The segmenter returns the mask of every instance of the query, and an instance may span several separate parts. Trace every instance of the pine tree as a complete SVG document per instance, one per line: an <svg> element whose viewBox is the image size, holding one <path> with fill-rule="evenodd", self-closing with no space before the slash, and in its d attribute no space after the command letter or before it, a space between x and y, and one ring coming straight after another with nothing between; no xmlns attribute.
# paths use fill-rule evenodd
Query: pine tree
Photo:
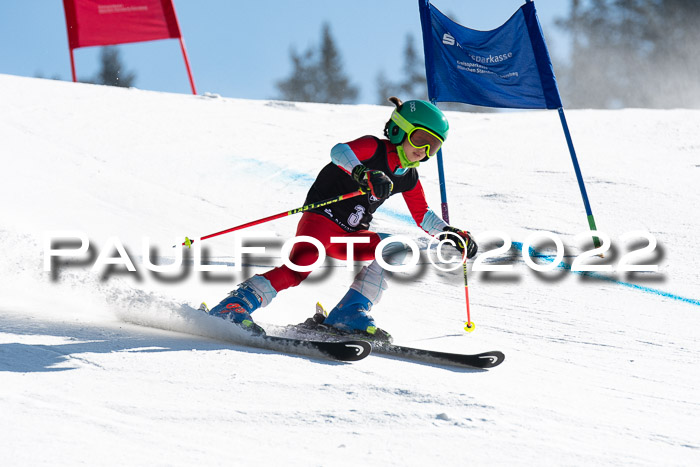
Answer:
<svg viewBox="0 0 700 467"><path fill-rule="evenodd" d="M413 35L409 33L406 38L404 50L404 55L403 74L404 80L400 87L402 95L411 96L415 99L421 99L425 100L428 98L427 89L427 80L425 74L425 66L424 62L416 51L414 44L414 40Z"/></svg>
<svg viewBox="0 0 700 467"><path fill-rule="evenodd" d="M417 99L427 100L427 81L425 77L425 69L424 62L417 53L415 48L413 35L409 33L406 37L403 53L403 63L401 75L399 80L393 81L387 78L383 71L378 74L377 80L378 102L381 105L391 105L386 99L391 96L399 96L402 100Z"/></svg>
<svg viewBox="0 0 700 467"><path fill-rule="evenodd" d="M695 0L573 0L569 17L558 20L558 26L572 33L572 51L570 64L559 77L565 104L570 107L614 108L619 107L700 107L700 85L697 77L700 73L700 51L696 46L700 41L700 10Z"/></svg>
<svg viewBox="0 0 700 467"><path fill-rule="evenodd" d="M100 70L94 80L95 83L99 84L122 87L130 87L134 84L136 77L134 73L124 71L124 66L121 61L118 49L111 47L104 47L101 51L100 58L101 66Z"/></svg>
<svg viewBox="0 0 700 467"><path fill-rule="evenodd" d="M319 94L316 68L314 54L312 49L308 49L307 51L300 55L293 49L290 53L293 69L291 76L285 80L276 82L276 86L281 93L281 100L304 102L312 102L316 101Z"/></svg>
<svg viewBox="0 0 700 467"><path fill-rule="evenodd" d="M317 51L313 46L300 55L293 50L290 52L293 68L291 75L286 79L277 82L276 86L281 94L280 99L285 100L307 102L346 103L354 103L358 95L358 88L351 84L348 77L344 73L340 54L332 37L329 24L324 24L322 30L321 45Z"/></svg>
<svg viewBox="0 0 700 467"><path fill-rule="evenodd" d="M320 93L321 102L336 103L352 103L357 99L358 89L354 86L350 84L348 77L344 75L342 68L342 60L330 32L330 27L326 22L323 26L319 65L319 76L321 80Z"/></svg>

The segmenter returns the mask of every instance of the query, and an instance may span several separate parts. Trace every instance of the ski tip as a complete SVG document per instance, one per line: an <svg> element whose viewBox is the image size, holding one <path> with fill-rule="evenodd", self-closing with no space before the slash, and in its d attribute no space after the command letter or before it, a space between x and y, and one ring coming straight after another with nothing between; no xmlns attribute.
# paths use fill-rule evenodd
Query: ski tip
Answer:
<svg viewBox="0 0 700 467"><path fill-rule="evenodd" d="M319 343L318 344L319 349L335 359L343 361L358 361L363 359L371 353L372 349L371 344L365 341L357 340L351 341Z"/></svg>
<svg viewBox="0 0 700 467"><path fill-rule="evenodd" d="M502 352L498 351L492 351L479 354L476 356L480 363L479 368L492 368L501 364L504 360L505 356Z"/></svg>

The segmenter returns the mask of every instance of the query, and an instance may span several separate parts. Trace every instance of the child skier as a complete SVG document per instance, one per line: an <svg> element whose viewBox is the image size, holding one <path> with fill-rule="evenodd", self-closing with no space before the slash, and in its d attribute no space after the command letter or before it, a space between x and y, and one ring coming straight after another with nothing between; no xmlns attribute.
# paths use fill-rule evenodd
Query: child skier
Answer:
<svg viewBox="0 0 700 467"><path fill-rule="evenodd" d="M357 190L359 184L368 194L338 202L326 207L305 212L299 222L295 235L313 237L323 244L329 257L346 260L347 243L331 243L331 237L362 237L370 239L367 243L354 243L353 248L355 260L372 262L358 273L348 291L323 322L341 331L385 339L389 335L377 328L373 319L368 313L379 301L387 285L384 278L385 272L374 257L376 245L389 235L369 231L373 214L389 196L401 193L417 225L429 234L445 238L447 231L457 235L449 235L460 240L451 243L463 254L466 247L466 258L472 258L477 253L477 245L466 231L449 226L428 207L416 168L435 155L448 135L449 125L443 113L431 103L420 100L413 100L402 103L396 96L389 99L396 107L384 129L386 139L364 136L351 142L338 144L331 149L331 162L322 169L309 191L304 205ZM294 271L286 266L280 266L260 275L255 275L242 283L208 313L234 322L256 333L265 332L251 319L251 314L259 308L267 306L281 290L299 285L310 273ZM300 242L293 247L289 256L290 261L299 266L308 266L318 259L318 251L312 244ZM401 265L409 247L400 242L393 242L383 249L383 258L388 264Z"/></svg>

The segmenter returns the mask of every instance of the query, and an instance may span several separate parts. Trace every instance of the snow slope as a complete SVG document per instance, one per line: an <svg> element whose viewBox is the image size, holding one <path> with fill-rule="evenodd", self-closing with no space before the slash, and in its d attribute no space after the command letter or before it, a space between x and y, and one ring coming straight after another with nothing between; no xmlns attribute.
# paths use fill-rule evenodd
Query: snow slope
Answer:
<svg viewBox="0 0 700 467"><path fill-rule="evenodd" d="M468 353L502 349L507 361L489 372L458 370L373 356L350 365L254 350L236 343L237 335L214 318L183 315L179 304L215 303L244 278L278 263L280 243L293 236L297 218L287 218L250 229L256 235L271 231L266 254L245 257L242 273L235 271L232 236L207 240L208 259L225 270L208 273L194 270L189 260L174 272L155 274L144 267L145 250L153 262L174 263L179 242L302 205L308 187L336 142L381 132L389 108L236 100L210 96L185 96L0 75L0 244L0 455L4 465L529 465L691 465L700 463L700 340L699 241L700 112L687 110L571 111L567 114L598 227L611 236L614 250L598 261L615 266L630 246L620 239L627 232L646 230L659 242L656 250L638 261L660 265L658 273L620 273L585 276L560 267L549 273L536 273L524 263L518 247L534 231L554 232L566 245L566 263L582 250L573 239L588 226L556 112L485 114L448 113L452 129L445 151L451 222L480 236L482 253L499 245L484 232L500 230L513 238L509 273L472 272L469 283L474 333L464 333L465 310L462 272L442 273L427 263L427 237L414 226L400 197L391 200L377 217L375 230L412 236L423 248L419 267L396 276L372 315L404 345ZM329 259L303 286L284 292L254 318L271 329L306 319L319 299L329 308L341 297L355 272ZM86 257L43 271L45 241L52 231L83 231L92 246ZM119 266L90 271L98 255L116 256L114 238L124 245L137 271ZM436 164L423 164L420 176L434 210L440 211Z"/></svg>

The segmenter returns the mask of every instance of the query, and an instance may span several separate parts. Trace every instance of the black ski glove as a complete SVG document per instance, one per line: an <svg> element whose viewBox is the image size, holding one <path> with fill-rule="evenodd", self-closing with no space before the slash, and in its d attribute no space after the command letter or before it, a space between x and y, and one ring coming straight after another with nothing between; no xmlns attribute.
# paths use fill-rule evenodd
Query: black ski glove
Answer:
<svg viewBox="0 0 700 467"><path fill-rule="evenodd" d="M389 177L382 171L368 168L360 164L354 167L352 171L352 176L354 180L358 182L363 189L369 189L372 195L376 198L381 200L389 197L393 188L393 183Z"/></svg>
<svg viewBox="0 0 700 467"><path fill-rule="evenodd" d="M457 248L461 254L464 254L465 248L465 242L466 244L466 256L469 260L474 257L478 251L478 247L469 232L450 226L443 227L443 232L450 232L450 234L446 233L440 234L438 238L440 241L447 240Z"/></svg>

